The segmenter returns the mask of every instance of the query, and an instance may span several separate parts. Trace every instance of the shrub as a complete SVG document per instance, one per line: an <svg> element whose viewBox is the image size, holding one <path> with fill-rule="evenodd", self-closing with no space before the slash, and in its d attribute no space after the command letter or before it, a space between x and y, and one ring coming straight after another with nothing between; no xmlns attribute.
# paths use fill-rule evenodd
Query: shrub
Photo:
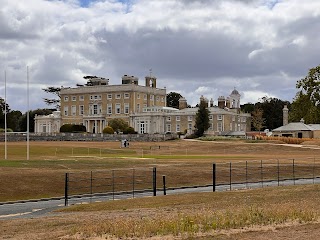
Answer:
<svg viewBox="0 0 320 240"><path fill-rule="evenodd" d="M133 127L128 127L122 132L125 134L136 134L136 133Z"/></svg>
<svg viewBox="0 0 320 240"><path fill-rule="evenodd" d="M113 130L117 131L118 132L124 132L126 128L128 128L129 127L127 122L123 119L119 118L114 118L109 121L108 125L113 128Z"/></svg>
<svg viewBox="0 0 320 240"><path fill-rule="evenodd" d="M108 126L104 128L103 131L104 134L114 134L114 129L112 127Z"/></svg>
<svg viewBox="0 0 320 240"><path fill-rule="evenodd" d="M65 124L60 127L60 132L67 132L71 133L82 132L86 132L86 127L83 125L69 124Z"/></svg>

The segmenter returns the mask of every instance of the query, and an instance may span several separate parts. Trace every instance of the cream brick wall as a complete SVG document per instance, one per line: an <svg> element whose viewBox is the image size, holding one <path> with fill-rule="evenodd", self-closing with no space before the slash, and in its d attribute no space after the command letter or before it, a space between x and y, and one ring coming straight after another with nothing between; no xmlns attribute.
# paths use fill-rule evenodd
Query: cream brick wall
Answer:
<svg viewBox="0 0 320 240"><path fill-rule="evenodd" d="M99 133L107 124L110 119L115 118L123 118L126 122L130 123L129 115L134 112L142 112L143 107L156 106L165 106L166 102L166 90L130 84L123 84L124 85L89 86L74 88L63 88L60 93L61 97L61 109L62 125L67 123L82 124L86 125L87 131L92 132L93 130L92 126L95 126L95 132ZM80 113L80 106L83 106L83 114ZM111 114L108 110L108 107L111 107Z"/></svg>

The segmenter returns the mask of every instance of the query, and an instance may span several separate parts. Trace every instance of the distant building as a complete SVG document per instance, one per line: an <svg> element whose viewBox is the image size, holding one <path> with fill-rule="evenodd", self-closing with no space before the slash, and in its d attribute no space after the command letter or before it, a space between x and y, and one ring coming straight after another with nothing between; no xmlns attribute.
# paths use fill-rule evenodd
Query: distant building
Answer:
<svg viewBox="0 0 320 240"><path fill-rule="evenodd" d="M123 75L121 85L109 85L109 79L87 76L87 84L78 86L74 88L62 88L60 93L61 99L61 112L54 113L54 116L36 116L35 121L35 132L39 133L46 132L48 133L59 132L60 126L67 124L77 124L84 125L89 133L101 133L111 119L118 118L122 118L139 133L161 133L174 132L172 133L185 132L190 134L195 131L195 120L198 108L187 108L187 101L184 97L179 100L179 109L166 107L166 89L157 88L157 78L152 76L145 77L145 86L138 85L138 78L133 76ZM213 99L209 101L201 95L200 101L206 101L209 112L210 127L206 133L212 135L229 135L234 136L245 135L245 131L250 131L251 121L251 115L240 111L240 94L235 88L227 98L220 96L218 99L218 106L215 106Z"/></svg>
<svg viewBox="0 0 320 240"><path fill-rule="evenodd" d="M164 107L152 107L144 108L142 113L132 113L130 116L132 126L140 133L161 133L172 132L177 133L179 132L191 134L195 132L195 123L196 115L198 111L198 107L191 108L187 108L187 102L183 97L179 102L179 109ZM228 98L219 97L218 102L218 106L214 106L212 98L209 103L209 101L201 95L200 101L206 101L208 106L210 127L205 134L212 135L244 136L246 131L250 131L251 125L251 115L240 111L240 95L237 90L234 90Z"/></svg>
<svg viewBox="0 0 320 240"><path fill-rule="evenodd" d="M60 111L56 111L51 114L43 116L42 114L41 116L37 115L35 117L35 126L34 131L37 133L57 133L60 131L61 123L61 118Z"/></svg>
<svg viewBox="0 0 320 240"><path fill-rule="evenodd" d="M300 120L300 122L293 122L289 123L288 120L288 109L286 104L283 109L283 126L280 127L272 130L272 136L278 137L285 137L306 138L320 138L320 124L305 124L303 119Z"/></svg>

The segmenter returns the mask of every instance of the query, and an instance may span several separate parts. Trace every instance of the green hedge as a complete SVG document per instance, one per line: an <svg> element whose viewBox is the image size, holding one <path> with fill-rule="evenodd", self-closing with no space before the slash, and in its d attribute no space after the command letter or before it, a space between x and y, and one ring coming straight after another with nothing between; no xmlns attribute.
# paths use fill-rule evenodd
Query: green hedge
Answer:
<svg viewBox="0 0 320 240"><path fill-rule="evenodd" d="M60 127L60 132L68 132L75 133L82 132L86 132L86 127L84 125L68 124L64 124L64 125Z"/></svg>

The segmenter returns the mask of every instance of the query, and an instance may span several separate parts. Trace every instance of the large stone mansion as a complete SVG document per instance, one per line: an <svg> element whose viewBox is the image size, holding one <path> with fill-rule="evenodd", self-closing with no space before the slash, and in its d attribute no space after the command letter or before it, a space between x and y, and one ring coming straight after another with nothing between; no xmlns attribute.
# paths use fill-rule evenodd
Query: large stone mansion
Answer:
<svg viewBox="0 0 320 240"><path fill-rule="evenodd" d="M166 89L157 88L157 78L153 76L149 76L145 77L145 86L138 85L139 78L133 76L123 75L121 85L109 85L109 79L95 77L89 79L85 85L78 85L74 88L62 88L60 92L61 102L60 110L46 116L35 116L35 133L57 133L62 125L67 124L79 124L84 125L89 133L101 133L111 119L116 118L122 118L140 134L147 133L152 134L156 133L179 132L183 132L194 133L195 119L198 107L188 108L186 99L183 98L179 100L179 109L166 107ZM210 125L210 127L206 134L215 135L223 135L230 132L243 132L250 131L251 121L250 114L240 112L240 95L238 91L234 89L228 98L220 96L218 99L218 105L214 105L214 100L209 101L201 95L200 101L206 101L208 105Z"/></svg>

